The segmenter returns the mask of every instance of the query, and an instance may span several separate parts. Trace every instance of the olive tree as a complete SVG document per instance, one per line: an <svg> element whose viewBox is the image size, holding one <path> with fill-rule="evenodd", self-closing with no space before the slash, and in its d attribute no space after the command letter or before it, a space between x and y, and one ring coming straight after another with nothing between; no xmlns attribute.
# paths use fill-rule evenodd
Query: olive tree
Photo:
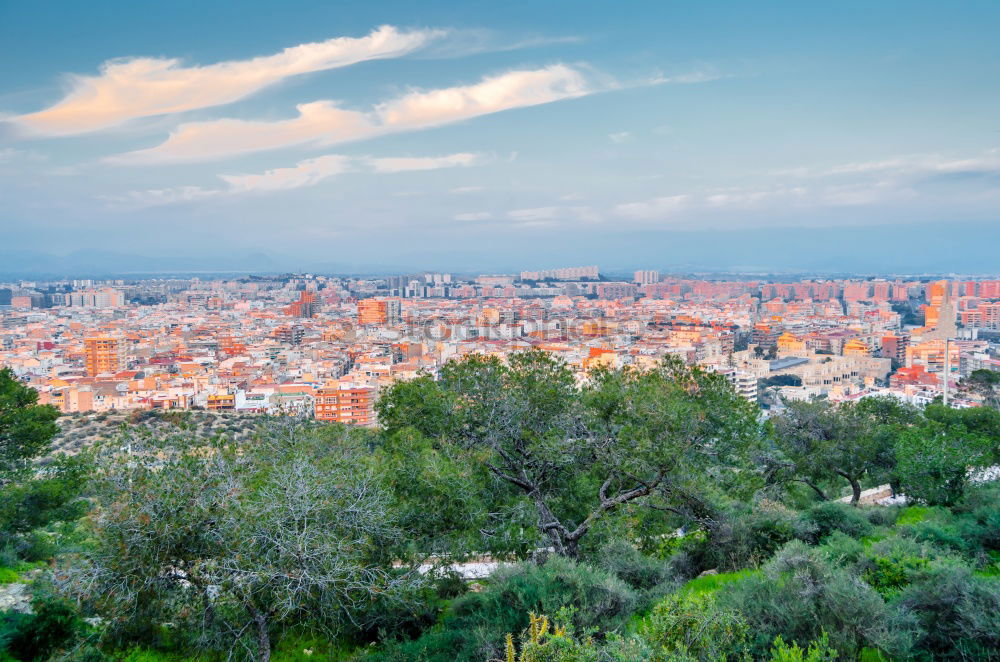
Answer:
<svg viewBox="0 0 1000 662"><path fill-rule="evenodd" d="M110 622L109 632L134 637L167 622L192 635L190 643L200 650L227 651L232 656L269 660L272 637L288 626L306 624L333 632L359 617L374 600L395 594L414 578L392 566L382 553L384 539L396 534L375 480L357 467L353 448L318 442L283 425L272 435L239 447L224 439L127 437L102 452L95 488L99 504L88 520L94 543L79 567L63 575L68 587Z"/></svg>
<svg viewBox="0 0 1000 662"><path fill-rule="evenodd" d="M391 389L380 401L379 414L388 432L410 424L443 446L463 450L468 462L483 463L492 475L534 508L538 531L558 555L578 556L580 541L597 523L629 502L643 501L686 516L707 482L728 481L736 472L737 459L759 438L755 407L737 395L724 377L670 359L650 370L631 368L593 371L581 386L564 361L540 351L515 353L505 359L476 355L444 365L437 380L426 377ZM497 489L496 500L507 498Z"/></svg>
<svg viewBox="0 0 1000 662"><path fill-rule="evenodd" d="M823 501L829 498L823 487L825 483L842 479L851 486L851 505L857 505L861 495L861 481L867 477L888 475L894 464L894 443L903 428L921 419L918 411L891 398L874 397L860 401L837 404L824 400L788 402L784 411L772 419L775 441L781 456L772 475L772 479L798 481L808 485Z"/></svg>

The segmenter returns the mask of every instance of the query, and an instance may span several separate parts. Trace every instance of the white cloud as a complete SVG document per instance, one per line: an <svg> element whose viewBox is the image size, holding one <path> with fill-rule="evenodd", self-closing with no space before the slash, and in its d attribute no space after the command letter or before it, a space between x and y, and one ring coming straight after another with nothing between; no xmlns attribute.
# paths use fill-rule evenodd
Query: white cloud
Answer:
<svg viewBox="0 0 1000 662"><path fill-rule="evenodd" d="M627 141L631 135L629 131L618 132L609 134L609 139L616 144L620 144Z"/></svg>
<svg viewBox="0 0 1000 662"><path fill-rule="evenodd" d="M544 207L518 209L509 211L507 215L510 219L520 222L529 222L564 220L575 220L592 222L599 219L593 210L585 206L562 207L558 206L546 206Z"/></svg>
<svg viewBox="0 0 1000 662"><path fill-rule="evenodd" d="M20 162L41 162L46 160L47 156L33 150L23 150L12 148L2 148L0 151L0 164Z"/></svg>
<svg viewBox="0 0 1000 662"><path fill-rule="evenodd" d="M35 133L47 135L70 135L105 129L136 118L180 112L232 103L291 76L346 66L368 60L398 57L418 49L443 33L432 29L402 32L391 26L383 26L360 38L343 37L291 47L272 55L243 60L228 61L201 67L183 67L178 59L136 58L113 60L103 63L99 76L73 76L69 93L52 107L12 119Z"/></svg>
<svg viewBox="0 0 1000 662"><path fill-rule="evenodd" d="M823 169L799 167L778 171L771 174L806 177L821 177L858 175L901 176L914 176L934 174L947 174L969 172L991 172L1000 171L1000 149L994 148L972 157L958 158L935 154L913 154L872 161L847 163Z"/></svg>
<svg viewBox="0 0 1000 662"><path fill-rule="evenodd" d="M303 160L290 167L277 168L251 174L218 175L228 186L221 188L205 188L194 186L187 186L131 192L121 196L103 196L108 202L139 206L152 206L200 200L213 197L282 191L314 186L331 177L349 172L370 172L381 174L475 165L482 162L482 155L474 153L459 153L437 157L360 157L356 158L332 154Z"/></svg>
<svg viewBox="0 0 1000 662"><path fill-rule="evenodd" d="M428 91L413 91L398 98L378 105L370 113L339 108L333 101L318 101L297 106L298 117L273 122L227 119L182 124L161 144L151 148L112 157L108 161L120 163L150 163L206 160L306 143L326 145L364 139L379 135L436 126L510 109L542 104L592 93L580 72L563 65L555 65L542 69L510 72L487 78L476 84Z"/></svg>
<svg viewBox="0 0 1000 662"><path fill-rule="evenodd" d="M460 187L457 187L450 189L450 192L454 194L463 194L479 192L484 191L486 187L480 186L464 186Z"/></svg>
<svg viewBox="0 0 1000 662"><path fill-rule="evenodd" d="M508 215L512 220L525 221L550 220L557 216L559 209L558 207L548 206L550 207L528 208L508 211Z"/></svg>
<svg viewBox="0 0 1000 662"><path fill-rule="evenodd" d="M473 153L459 153L441 157L401 157L369 158L368 163L376 173L392 173L408 171L430 170L453 167L466 167L475 165L482 160L481 155Z"/></svg>
<svg viewBox="0 0 1000 662"><path fill-rule="evenodd" d="M468 212L466 213L461 213L454 215L453 219L460 221L482 221L492 219L492 214L488 212Z"/></svg>
<svg viewBox="0 0 1000 662"><path fill-rule="evenodd" d="M636 219L653 219L674 214L688 206L690 202L690 196L682 194L655 198L647 201L618 204L613 210L619 215Z"/></svg>
<svg viewBox="0 0 1000 662"><path fill-rule="evenodd" d="M272 191L292 189L314 185L329 177L346 172L350 169L350 157L338 155L327 155L302 161L291 167L271 169L259 174L223 175L219 177L230 186L229 193L235 193L257 191Z"/></svg>
<svg viewBox="0 0 1000 662"><path fill-rule="evenodd" d="M648 84L692 84L710 82L727 77L711 69L702 70L669 76L661 74L657 74L648 81Z"/></svg>

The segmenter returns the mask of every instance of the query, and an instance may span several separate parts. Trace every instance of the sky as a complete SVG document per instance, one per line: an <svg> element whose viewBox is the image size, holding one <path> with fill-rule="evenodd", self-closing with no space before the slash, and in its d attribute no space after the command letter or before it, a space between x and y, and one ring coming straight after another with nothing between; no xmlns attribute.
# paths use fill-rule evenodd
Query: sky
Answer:
<svg viewBox="0 0 1000 662"><path fill-rule="evenodd" d="M594 263L613 268L1000 272L1000 2L519 2L346 2L173 0L159 3L1 0L0 5L0 259L19 264L69 255L72 259L150 261L341 271L376 269L510 270Z"/></svg>

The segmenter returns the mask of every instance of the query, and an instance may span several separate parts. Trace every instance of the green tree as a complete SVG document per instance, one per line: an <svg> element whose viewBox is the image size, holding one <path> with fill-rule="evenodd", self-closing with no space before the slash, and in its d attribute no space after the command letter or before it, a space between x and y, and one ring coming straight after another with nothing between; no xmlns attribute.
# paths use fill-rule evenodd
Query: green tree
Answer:
<svg viewBox="0 0 1000 662"><path fill-rule="evenodd" d="M905 430L897 437L895 453L897 458L896 475L902 491L910 498L932 505L954 505L962 499L968 486L970 470L990 464L995 456L995 440L981 430L971 429L961 422L962 413L952 414L957 410L937 411L929 406L928 419L923 425ZM974 416L969 416L970 422L975 422Z"/></svg>
<svg viewBox="0 0 1000 662"><path fill-rule="evenodd" d="M35 459L50 450L52 439L60 430L55 422L60 412L52 406L37 404L38 393L20 382L9 368L2 368L0 372L0 485L6 485L32 471Z"/></svg>
<svg viewBox="0 0 1000 662"><path fill-rule="evenodd" d="M95 486L100 504L89 521L94 544L81 567L70 573L68 589L91 604L108 622L111 633L134 639L159 623L171 622L191 637L191 645L207 651L229 650L231 655L269 660L272 638L288 627L307 624L331 633L359 620L379 601L396 595L413 581L412 576L394 570L384 552L395 532L378 484L361 466L346 433L339 444L284 426L238 448L224 439L131 437L104 450Z"/></svg>
<svg viewBox="0 0 1000 662"><path fill-rule="evenodd" d="M39 461L51 451L52 439L59 429L55 422L60 413L52 406L37 404L38 393L19 381L9 368L0 369L0 542L9 544L21 542L25 534L56 521L77 519L82 513L84 505L78 498L89 466L85 455L74 457L59 456L43 463Z"/></svg>
<svg viewBox="0 0 1000 662"><path fill-rule="evenodd" d="M891 398L866 398L856 403L833 404L825 400L788 402L784 412L772 420L775 437L781 457L773 460L772 481L790 480L805 483L823 500L829 498L820 485L835 479L846 480L852 489L851 503L856 506L861 496L861 481L867 477L885 477L895 462L893 453L895 440L901 429L920 418L918 411Z"/></svg>
<svg viewBox="0 0 1000 662"><path fill-rule="evenodd" d="M538 531L559 555L577 556L581 539L600 521L632 500L656 500L661 507L686 516L707 483L731 478L734 474L725 470L758 438L755 408L736 394L724 378L670 359L654 370L623 369L595 371L581 388L566 363L541 351L512 354L507 360L476 355L443 366L439 380L426 379L392 389L383 397L379 412L387 412L387 432L407 421L443 446L461 451L466 461L483 464L508 491L496 493L497 502L506 503L511 491L535 510Z"/></svg>

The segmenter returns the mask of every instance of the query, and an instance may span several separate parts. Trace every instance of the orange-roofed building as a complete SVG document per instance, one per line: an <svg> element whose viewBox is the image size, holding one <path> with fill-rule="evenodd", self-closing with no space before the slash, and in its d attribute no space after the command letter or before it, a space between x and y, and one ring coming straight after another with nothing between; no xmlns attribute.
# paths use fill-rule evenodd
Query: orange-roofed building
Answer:
<svg viewBox="0 0 1000 662"><path fill-rule="evenodd" d="M928 372L921 364L908 367L903 367L890 376L890 385L893 387L902 387L907 385L937 387L940 386L940 379L937 374Z"/></svg>

